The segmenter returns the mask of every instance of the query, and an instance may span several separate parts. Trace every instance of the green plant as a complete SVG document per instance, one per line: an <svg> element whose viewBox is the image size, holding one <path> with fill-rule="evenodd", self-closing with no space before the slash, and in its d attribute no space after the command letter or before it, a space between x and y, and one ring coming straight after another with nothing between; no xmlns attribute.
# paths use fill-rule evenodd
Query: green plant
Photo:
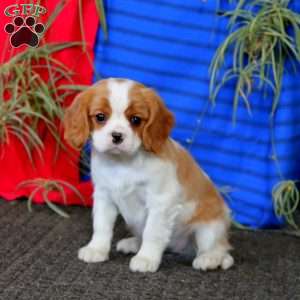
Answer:
<svg viewBox="0 0 300 300"><path fill-rule="evenodd" d="M0 66L0 143L7 143L9 134L16 136L23 145L31 160L31 149L41 150L43 143L38 133L37 127L42 120L47 128L60 144L60 139L58 134L56 121L62 118L63 114L62 108L62 104L66 96L70 94L71 90L63 91L59 88L61 80L72 82L71 76L72 72L69 70L60 62L51 57L52 54L66 48L79 46L82 43L74 42L70 43L47 44L36 49L29 48L12 58L7 62ZM41 71L44 71L44 76L41 76Z"/></svg>
<svg viewBox="0 0 300 300"><path fill-rule="evenodd" d="M106 40L108 37L108 31L106 19L105 9L104 5L103 0L95 0L95 4L96 6L97 12L99 16L101 27L103 31Z"/></svg>
<svg viewBox="0 0 300 300"><path fill-rule="evenodd" d="M272 191L272 193L275 209L276 215L280 217L284 217L288 224L297 229L298 227L294 219L295 213L299 205L300 201L300 192L297 187L297 181L288 180L284 180L275 185Z"/></svg>
<svg viewBox="0 0 300 300"><path fill-rule="evenodd" d="M48 195L51 192L58 192L62 198L65 205L67 204L66 199L66 195L65 188L66 188L74 192L74 193L82 202L85 205L84 199L78 190L71 184L65 181L59 180L52 180L40 178L28 180L22 182L17 188L26 187L33 187L32 191L28 198L27 204L29 212L32 212L32 204L34 196L39 192L43 193L43 198L48 207L61 216L67 218L70 216L55 204L49 200Z"/></svg>
<svg viewBox="0 0 300 300"><path fill-rule="evenodd" d="M299 190L295 180L286 180L281 172L276 152L273 130L273 116L276 110L280 96L285 65L288 58L295 70L300 61L300 15L289 8L290 0L228 0L236 3L235 9L224 13L223 16L229 18L229 35L219 47L214 56L210 68L211 75L210 88L210 96L214 103L220 91L228 82L233 82L235 91L233 101L233 121L235 121L237 108L241 99L251 114L251 104L249 100L249 96L255 87L263 92L268 86L274 94L270 122L270 127L272 135L272 155L281 181L273 189L272 194L275 212L279 217L284 217L290 226L297 227L294 217L299 201ZM228 58L232 63L227 63Z"/></svg>
<svg viewBox="0 0 300 300"><path fill-rule="evenodd" d="M99 19L101 27L102 30L104 35L104 39L107 40L108 38L108 30L107 26L105 9L103 0L95 0L95 5L96 9ZM79 21L81 36L83 41L85 41L85 35L84 24L83 13L82 0L78 0L79 16ZM94 63L92 58L87 50L87 46L84 42L82 45L82 50L86 55L90 64L94 71L94 74L97 79L101 78L100 74L94 68Z"/></svg>
<svg viewBox="0 0 300 300"><path fill-rule="evenodd" d="M297 180L286 180L282 172L278 158L274 131L274 121L271 117L270 121L271 143L272 157L271 157L274 162L280 181L273 187L272 192L272 198L275 212L278 217L283 217L289 225L296 229L298 229L295 219L295 215L299 206L300 202L300 191L297 185L300 182ZM300 232L297 233L300 234Z"/></svg>
<svg viewBox="0 0 300 300"><path fill-rule="evenodd" d="M300 15L288 8L290 0L239 0L235 9L224 13L224 16L229 18L229 28L230 32L228 36L217 50L212 61L210 69L211 76L210 89L211 100L215 101L220 90L223 86L235 78L235 94L233 104L233 118L235 121L236 112L241 97L250 112L251 104L248 99L255 83L258 82L258 88L263 89L268 85L272 90L274 94L272 113L274 113L278 104L278 100L280 95L285 62L289 57L291 62L295 61L300 63ZM228 66L225 61L228 57L232 57L232 65Z"/></svg>

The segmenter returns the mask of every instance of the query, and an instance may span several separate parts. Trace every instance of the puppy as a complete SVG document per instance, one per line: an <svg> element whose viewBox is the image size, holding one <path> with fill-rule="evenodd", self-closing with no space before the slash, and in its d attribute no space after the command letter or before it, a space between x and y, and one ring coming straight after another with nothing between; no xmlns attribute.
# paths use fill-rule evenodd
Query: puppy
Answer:
<svg viewBox="0 0 300 300"><path fill-rule="evenodd" d="M112 240L114 223L120 212L134 236L120 240L117 244L117 250L124 253L135 253L130 262L130 270L141 272L154 272L158 270L164 251L168 248L178 252L184 251L194 242L196 255L192 264L195 269L207 270L217 268L228 269L235 263L229 252L231 248L226 235L230 224L227 207L211 181L181 146L168 136L174 123L174 118L164 105L159 96L151 89L131 80L110 78L99 82L77 96L65 114L65 138L73 146L80 149L90 136L92 143L91 166L92 181L94 185L93 226L93 234L90 242L78 251L78 258L86 262L102 262L108 260Z"/></svg>

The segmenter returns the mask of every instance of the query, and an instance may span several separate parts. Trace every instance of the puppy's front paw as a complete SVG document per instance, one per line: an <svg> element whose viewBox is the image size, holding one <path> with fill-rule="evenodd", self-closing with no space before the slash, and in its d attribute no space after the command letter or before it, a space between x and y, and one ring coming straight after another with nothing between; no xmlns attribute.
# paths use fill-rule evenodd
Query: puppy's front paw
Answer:
<svg viewBox="0 0 300 300"><path fill-rule="evenodd" d="M216 269L216 268L220 267L224 270L229 269L234 263L233 257L228 253L223 254L217 253L205 253L195 258L193 262L193 268L198 269L200 269L204 271Z"/></svg>
<svg viewBox="0 0 300 300"><path fill-rule="evenodd" d="M88 263L103 262L107 260L108 260L108 255L107 251L103 251L100 249L94 248L87 246L80 248L78 252L78 258L83 261Z"/></svg>
<svg viewBox="0 0 300 300"><path fill-rule="evenodd" d="M160 262L147 257L137 255L133 257L130 262L130 270L134 272L155 272L158 270Z"/></svg>
<svg viewBox="0 0 300 300"><path fill-rule="evenodd" d="M125 254L133 253L137 253L139 249L139 242L137 238L135 237L129 237L131 238L126 238L121 240L118 242L116 247L118 252L122 252Z"/></svg>

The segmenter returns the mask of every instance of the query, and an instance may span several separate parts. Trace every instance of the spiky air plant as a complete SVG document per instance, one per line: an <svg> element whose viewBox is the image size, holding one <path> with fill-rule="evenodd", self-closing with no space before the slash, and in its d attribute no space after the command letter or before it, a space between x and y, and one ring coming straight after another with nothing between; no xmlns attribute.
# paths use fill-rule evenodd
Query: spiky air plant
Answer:
<svg viewBox="0 0 300 300"><path fill-rule="evenodd" d="M28 48L23 52L13 57L7 62L0 66L0 143L6 143L10 134L16 136L23 145L31 160L31 149L41 150L43 143L38 133L37 127L41 120L60 145L60 138L58 133L56 120L60 120L63 116L62 105L66 97L76 91L79 91L85 88L84 86L74 85L72 81L72 72L59 61L54 59L51 55L57 52L71 47L82 46L84 52L87 54L85 40L85 35L83 25L82 4L82 0L78 0L80 19L80 27L82 38L81 42L46 44L37 48ZM95 0L95 6L100 18L101 27L106 37L107 35L107 28L103 0ZM67 1L61 0L58 4L46 23L46 32L67 3ZM90 63L93 64L91 58L89 57ZM42 70L44 76L40 76Z"/></svg>
<svg viewBox="0 0 300 300"><path fill-rule="evenodd" d="M7 143L10 134L16 136L23 145L31 160L31 152L33 148L41 150L43 143L38 133L38 125L41 120L59 143L60 141L55 121L59 120L63 117L62 104L66 96L70 94L71 90L62 92L59 85L59 81L63 79L71 83L71 77L72 73L60 62L51 57L51 54L64 49L80 45L79 42L70 43L48 44L35 49L29 48L23 52L15 56L7 62L0 66L0 143ZM45 71L43 78L40 71Z"/></svg>
<svg viewBox="0 0 300 300"><path fill-rule="evenodd" d="M288 180L282 181L275 185L272 192L276 215L280 217L284 217L288 224L297 229L298 229L298 225L296 224L294 216L299 205L300 201L300 193L297 187L297 181Z"/></svg>
<svg viewBox="0 0 300 300"><path fill-rule="evenodd" d="M233 82L234 86L233 111L233 121L235 121L239 101L242 100L250 113L251 105L249 97L254 87L263 92L266 87L270 88L273 93L273 99L270 126L273 133L273 115L277 108L282 86L282 80L287 59L295 69L299 69L300 55L300 14L288 8L292 0L229 0L229 2L236 3L235 9L221 14L229 19L229 35L218 48L213 58L210 68L211 77L210 86L211 101L215 102L220 91L228 82ZM299 203L300 192L296 180L286 180L283 176L277 159L274 136L272 136L273 155L280 179L279 183L273 188L272 194L275 212L279 217L284 217L288 224L296 228L297 226L294 216ZM228 59L233 63L229 65Z"/></svg>
<svg viewBox="0 0 300 300"><path fill-rule="evenodd" d="M241 98L244 102L250 112L251 104L248 98L252 91L254 83L258 82L258 89L263 90L267 85L271 88L274 94L272 109L273 114L277 107L282 85L282 79L284 71L284 66L287 59L293 62L300 63L300 15L289 8L290 0L239 0L235 9L231 11L224 12L224 16L229 18L229 35L219 47L216 52L212 61L210 69L211 76L210 87L210 93L212 101L215 101L221 88L234 79L235 90L235 94L233 102L233 119L235 120L237 107ZM233 62L229 67L226 61L229 57Z"/></svg>
<svg viewBox="0 0 300 300"><path fill-rule="evenodd" d="M276 170L280 180L272 189L272 198L275 212L278 217L284 218L287 223L292 227L297 230L296 235L300 237L299 227L295 219L298 208L300 204L300 199L299 180L287 180L284 175L281 169L280 164L277 153L276 147L276 143L274 131L274 121L272 117L270 121L271 137L271 143L272 155L271 157L275 165Z"/></svg>
<svg viewBox="0 0 300 300"><path fill-rule="evenodd" d="M103 0L95 0L95 3L98 15L100 20L100 24L103 32L106 39L108 38L108 29L106 19L105 7L104 6Z"/></svg>

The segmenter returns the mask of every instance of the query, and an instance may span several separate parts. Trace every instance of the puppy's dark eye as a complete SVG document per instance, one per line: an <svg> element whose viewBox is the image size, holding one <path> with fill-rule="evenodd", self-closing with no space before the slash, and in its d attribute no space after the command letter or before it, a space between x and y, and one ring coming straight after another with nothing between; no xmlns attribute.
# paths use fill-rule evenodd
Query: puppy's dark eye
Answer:
<svg viewBox="0 0 300 300"><path fill-rule="evenodd" d="M140 117L136 116L132 116L130 119L130 123L135 126L137 126L141 124L141 120L142 121Z"/></svg>
<svg viewBox="0 0 300 300"><path fill-rule="evenodd" d="M96 120L98 123L102 123L106 121L106 115L103 113L99 113L95 115Z"/></svg>

